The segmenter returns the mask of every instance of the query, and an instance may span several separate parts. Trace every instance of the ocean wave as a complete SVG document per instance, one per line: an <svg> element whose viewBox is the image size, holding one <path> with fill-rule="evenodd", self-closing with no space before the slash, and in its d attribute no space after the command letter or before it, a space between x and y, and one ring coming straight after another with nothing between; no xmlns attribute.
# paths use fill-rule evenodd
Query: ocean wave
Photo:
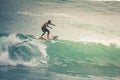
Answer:
<svg viewBox="0 0 120 80"><path fill-rule="evenodd" d="M5 34L5 37L2 33L2 35L0 38L0 65L6 65L17 66L21 65L29 67L42 67L46 68L46 66L49 71L60 73L62 74L66 73L65 74L77 75L82 74L82 75L87 74L98 76L103 76L109 73L110 76L116 76L120 75L119 73L120 67L119 69L120 63L120 48L116 47L116 45L112 44L108 46L101 44L97 44L94 42L77 42L65 40L45 40L47 41L36 39L34 35L16 34L10 34L6 36ZM107 72L103 71L106 70Z"/></svg>
<svg viewBox="0 0 120 80"><path fill-rule="evenodd" d="M33 40L36 38L32 35L28 35L16 34L9 34L8 36L4 36L3 33L1 37L0 38L0 42L1 40L0 45L0 65L14 65L12 66L21 65L32 66L36 66L41 65L42 67L42 64L47 64L47 54L45 50L46 48L46 46L40 42L36 40ZM29 40L32 38L32 41Z"/></svg>
<svg viewBox="0 0 120 80"><path fill-rule="evenodd" d="M96 54L98 49L99 50L103 52L101 54L105 53L104 54L108 53L107 54L111 51L114 50L118 50L119 52L119 46L118 48L116 44L112 44L112 43L108 46L107 46L104 44L100 43L96 43L96 41L90 41L92 42L87 41L77 42L65 40L51 41L49 42L36 39L34 35L17 34L10 34L7 36L3 36L3 33L2 36L0 38L1 42L0 43L0 48L1 56L5 56L7 53L7 57L6 58L10 57L11 60L18 60L29 61L34 57L36 58L38 56L42 58L46 58L52 49L52 53L56 54L59 52L55 51L57 52L54 52L53 48L58 49L58 51L60 50L63 53L61 54L66 53L77 53L75 54L81 53L81 48L84 47L86 48L83 51L88 54L92 53L93 55L94 51ZM65 51L64 48L67 48L71 50L69 51ZM102 49L108 50L108 52L107 52ZM5 55L2 54L6 53L5 54ZM93 57L92 59L94 60ZM49 49L50 47L50 51ZM114 55L116 55L115 53ZM117 57L116 59L118 59ZM69 47L70 46L72 47Z"/></svg>

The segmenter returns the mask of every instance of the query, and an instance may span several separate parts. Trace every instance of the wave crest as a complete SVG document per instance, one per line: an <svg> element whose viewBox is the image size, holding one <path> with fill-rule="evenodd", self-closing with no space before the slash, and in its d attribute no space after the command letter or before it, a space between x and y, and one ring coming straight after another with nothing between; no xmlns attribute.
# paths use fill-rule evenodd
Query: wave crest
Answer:
<svg viewBox="0 0 120 80"><path fill-rule="evenodd" d="M4 35L0 37L0 42L1 40L0 45L0 65L11 65L15 66L18 65L33 66L39 66L37 65L41 66L39 65L43 66L43 64L47 64L47 60L46 45L41 42L40 42L37 40L35 40L35 36L31 35L15 34L9 34L8 36L4 36Z"/></svg>

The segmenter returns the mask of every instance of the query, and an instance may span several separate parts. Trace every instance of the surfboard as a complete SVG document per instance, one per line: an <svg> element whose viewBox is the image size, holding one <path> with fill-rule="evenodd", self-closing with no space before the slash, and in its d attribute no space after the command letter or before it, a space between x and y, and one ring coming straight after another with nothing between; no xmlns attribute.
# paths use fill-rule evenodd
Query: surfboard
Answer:
<svg viewBox="0 0 120 80"><path fill-rule="evenodd" d="M45 40L55 40L59 37L57 36L51 36L51 38L49 39L42 37L41 37L38 39Z"/></svg>
<svg viewBox="0 0 120 80"><path fill-rule="evenodd" d="M48 40L46 38L42 37L38 38L42 40Z"/></svg>
<svg viewBox="0 0 120 80"><path fill-rule="evenodd" d="M54 40L58 38L58 36L52 36L53 41Z"/></svg>

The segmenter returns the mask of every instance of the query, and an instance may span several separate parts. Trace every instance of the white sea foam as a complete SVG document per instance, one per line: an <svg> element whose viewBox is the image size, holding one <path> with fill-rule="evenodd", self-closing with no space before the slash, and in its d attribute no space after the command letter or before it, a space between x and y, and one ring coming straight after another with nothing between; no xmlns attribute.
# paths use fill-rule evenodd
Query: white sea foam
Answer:
<svg viewBox="0 0 120 80"><path fill-rule="evenodd" d="M66 13L41 13L41 14L30 12L24 11L22 12L17 12L17 14L27 15L31 16L42 17L50 16L59 17L63 17L70 18L74 18L75 16L70 15Z"/></svg>
<svg viewBox="0 0 120 80"><path fill-rule="evenodd" d="M14 66L19 65L23 65L31 67L39 66L38 65L42 67L44 65L42 64L47 64L47 59L46 46L44 43L43 45L41 41L40 43L38 40L33 39L29 41L29 38L27 41L28 44L24 44L23 42L25 42L21 40L15 35L17 34L9 34L11 35L7 36L0 37L0 65L10 65ZM16 45L17 43L21 43L27 47L28 48L32 50L32 48L29 44L29 43L34 46L36 46L41 54L42 55L38 58L39 57L35 57L31 58L29 61L25 61L18 58L20 58L19 55L17 60L15 60L10 58L9 47L13 45ZM34 55L34 50L33 53Z"/></svg>
<svg viewBox="0 0 120 80"><path fill-rule="evenodd" d="M36 40L34 40L29 43L31 43L39 48L40 51L44 57L47 57L46 46L47 45L43 44L40 42Z"/></svg>
<svg viewBox="0 0 120 80"><path fill-rule="evenodd" d="M97 36L96 38L94 37L95 38L87 37L78 37L80 38L75 37L73 38L69 37L65 39L65 38L60 37L59 39L65 40L74 41L86 43L93 42L91 43L102 44L108 46L113 45L117 45L115 46L119 48L120 46L120 41L115 39L108 39L100 38L102 39L97 39Z"/></svg>
<svg viewBox="0 0 120 80"><path fill-rule="evenodd" d="M10 65L14 66L21 65L32 67L35 67L39 65L34 59L33 59L28 62L20 60L11 60L9 56L9 53L7 52L3 53L1 53L0 58L0 65Z"/></svg>
<svg viewBox="0 0 120 80"><path fill-rule="evenodd" d="M3 52L5 53L0 53L0 65L11 65L16 66L16 62L15 64L9 57L9 53L7 52Z"/></svg>
<svg viewBox="0 0 120 80"><path fill-rule="evenodd" d="M52 80L116 80L120 80L120 77L112 77L102 76L104 77L100 76L96 76L88 75L87 77L77 76L78 75L74 76L64 74L60 74L54 73L52 74L54 75ZM56 79L56 78L57 78L58 79Z"/></svg>
<svg viewBox="0 0 120 80"><path fill-rule="evenodd" d="M21 41L16 37L16 34L12 34L7 37L1 37L0 40L0 65L4 64L5 65L16 65L9 57L8 47L15 44L16 43Z"/></svg>

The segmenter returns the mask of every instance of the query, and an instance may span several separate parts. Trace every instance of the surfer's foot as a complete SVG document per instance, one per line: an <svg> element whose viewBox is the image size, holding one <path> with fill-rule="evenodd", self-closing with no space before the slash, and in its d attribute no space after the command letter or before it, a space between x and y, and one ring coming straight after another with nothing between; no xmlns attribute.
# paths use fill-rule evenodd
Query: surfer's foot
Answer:
<svg viewBox="0 0 120 80"><path fill-rule="evenodd" d="M52 39L49 37L47 37L47 39Z"/></svg>

